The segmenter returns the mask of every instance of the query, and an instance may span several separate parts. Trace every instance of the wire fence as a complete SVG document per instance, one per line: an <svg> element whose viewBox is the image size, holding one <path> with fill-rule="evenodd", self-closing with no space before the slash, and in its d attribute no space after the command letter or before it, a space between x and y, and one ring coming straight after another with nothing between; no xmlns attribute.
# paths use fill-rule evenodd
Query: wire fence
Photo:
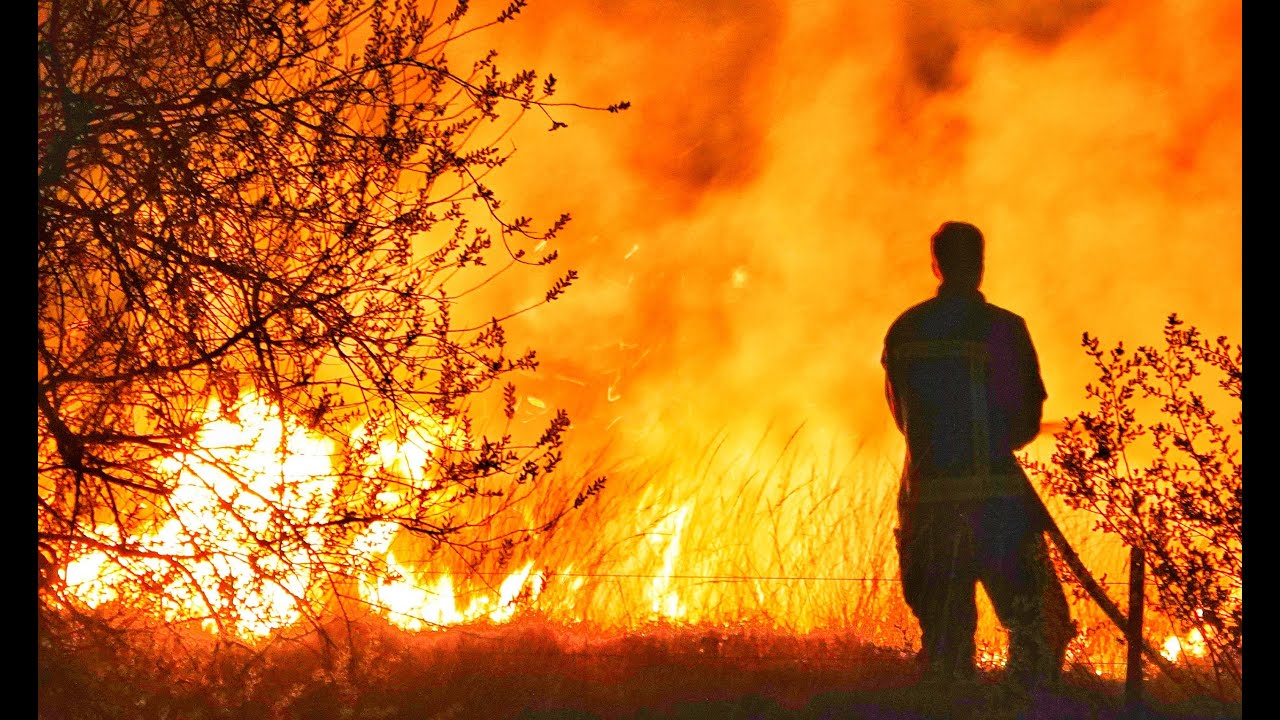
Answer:
<svg viewBox="0 0 1280 720"><path fill-rule="evenodd" d="M885 582L898 583L902 581L899 577L877 577L811 576L799 575L791 576L749 575L721 574L712 575L690 574L664 574L608 572L563 572L546 570L543 576L547 578L585 578L718 581L725 582L782 581L799 581L806 582L821 581L844 582ZM512 572L480 571L454 571L434 569L414 570L417 575L449 576L464 575L476 577L506 578L512 576ZM1099 580L1098 585L1129 585L1128 580ZM1156 586L1156 581L1148 576L1144 584L1148 586ZM403 565L413 565L414 561L397 561ZM1070 579L1071 584L1081 584L1078 580Z"/></svg>

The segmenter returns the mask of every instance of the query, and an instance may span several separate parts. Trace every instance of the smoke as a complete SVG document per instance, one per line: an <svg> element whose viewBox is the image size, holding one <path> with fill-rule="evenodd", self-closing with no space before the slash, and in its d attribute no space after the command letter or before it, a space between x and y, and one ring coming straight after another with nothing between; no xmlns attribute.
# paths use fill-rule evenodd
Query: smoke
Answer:
<svg viewBox="0 0 1280 720"><path fill-rule="evenodd" d="M1002 34L1035 43L1050 49L1075 27L1083 23L1105 3L1101 0L1036 0L1012 2L997 0L908 0L903 15L903 41L908 68L914 81L928 93L952 90L964 84L965 80L956 63L963 46L981 42L995 34Z"/></svg>
<svg viewBox="0 0 1280 720"><path fill-rule="evenodd" d="M520 212L575 214L559 249L583 278L563 299L520 320L516 336L538 349L544 368L523 386L550 405L567 407L581 436L607 438L712 433L731 428L752 443L771 424L856 443L891 441L878 360L884 331L898 313L934 293L926 239L941 222L958 218L976 223L988 235L987 298L1025 316L1040 351L1052 418L1076 412L1091 370L1078 345L1081 331L1132 344L1157 340L1164 317L1174 311L1209 333L1241 337L1241 127L1240 4L1210 2L913 0L897 3L570 0L538 3L487 39L512 63L557 74L562 97L604 104L627 98L634 107L619 115L562 110L569 127L550 134L532 118L511 136L516 158L493 183Z"/></svg>

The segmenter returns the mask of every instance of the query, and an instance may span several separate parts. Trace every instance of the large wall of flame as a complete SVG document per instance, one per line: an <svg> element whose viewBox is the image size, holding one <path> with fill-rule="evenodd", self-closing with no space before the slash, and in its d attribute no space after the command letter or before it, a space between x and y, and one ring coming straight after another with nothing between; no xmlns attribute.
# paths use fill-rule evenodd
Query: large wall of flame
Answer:
<svg viewBox="0 0 1280 720"><path fill-rule="evenodd" d="M633 108L617 115L564 108L554 112L570 126L548 134L549 121L534 112L502 141L515 157L489 180L513 213L576 217L558 243L563 263L582 274L567 296L510 324L514 341L537 348L543 368L522 380L520 418L535 428L555 406L568 408L574 423L572 458L588 459L597 445L615 467L605 501L539 563L562 568L601 547L619 548L597 570L690 575L893 575L891 502L902 448L884 404L879 358L884 331L900 311L934 294L927 238L945 219L971 220L988 236L986 298L1024 316L1038 345L1052 421L1085 409L1083 388L1096 374L1079 345L1082 331L1131 345L1159 342L1165 317L1174 311L1209 335L1242 338L1241 5L1237 2L915 0L889 3L747 0L565 0L532 4L517 20L466 41L498 48L509 72L519 65L557 74L561 99L605 105L626 98ZM552 271L488 286L477 316L538 299L553 276ZM643 567L632 547L643 536L680 542L679 561ZM1095 572L1123 577L1125 565L1112 546L1078 547ZM787 450L794 472L774 467L791 432L802 425L805 445ZM1089 523L1066 518L1067 535L1094 543ZM822 615L800 625L824 624L845 595L836 587ZM692 618L702 603L726 603L680 591ZM1043 436L1030 450L1044 459L1052 439Z"/></svg>
<svg viewBox="0 0 1280 720"><path fill-rule="evenodd" d="M730 424L805 423L807 430L839 437L882 438L888 429L878 359L884 331L897 313L934 292L926 239L942 220L965 218L988 235L987 298L1025 316L1040 350L1052 419L1077 412L1091 371L1078 343L1082 331L1133 344L1158 340L1164 316L1175 311L1210 334L1241 337L1241 8L1238 2L916 0L896 3L566 0L533 4L519 19L484 37L508 62L557 73L563 98L602 103L628 98L634 107L620 116L563 110L570 128L552 133L533 115L510 137L515 159L494 182L522 212L571 210L576 219L560 243L563 258L584 276L568 295L520 325L545 364L529 388L572 410L576 426L589 432L712 432Z"/></svg>
<svg viewBox="0 0 1280 720"><path fill-rule="evenodd" d="M435 574L431 589L418 577L376 586L380 601L419 625L503 614L537 562L539 602L550 614L616 624L661 617L713 621L761 617L796 630L871 622L879 633L898 631L907 616L893 584L892 507L900 445L884 405L879 359L883 334L898 312L934 293L927 239L942 220L969 219L988 235L987 297L1025 316L1039 348L1051 419L1077 413L1093 371L1078 344L1082 331L1131 344L1157 342L1164 318L1174 311L1209 334L1240 338L1242 257L1241 10L1240 2L918 0L890 3L748 0L544 0L509 23L459 41L455 59L492 44L508 73L526 65L560 77L560 98L603 105L627 98L633 107L622 115L553 108L570 127L547 134L548 121L534 112L500 141L515 157L489 179L509 213L550 219L568 209L577 219L556 242L563 261L544 271L515 273L468 296L459 314L478 321L536 301L566 265L582 277L562 300L510 321L513 342L537 348L543 368L521 379L519 420L536 433L556 406L569 409L574 423L568 469L609 470L611 485L491 593L499 605L456 606L448 568L396 548L396 561ZM1079 548L1095 570L1115 573L1120 566L1093 546ZM499 4L477 3L473 15L497 14ZM545 508L523 507L526 527ZM992 638L990 612L983 614L983 637Z"/></svg>

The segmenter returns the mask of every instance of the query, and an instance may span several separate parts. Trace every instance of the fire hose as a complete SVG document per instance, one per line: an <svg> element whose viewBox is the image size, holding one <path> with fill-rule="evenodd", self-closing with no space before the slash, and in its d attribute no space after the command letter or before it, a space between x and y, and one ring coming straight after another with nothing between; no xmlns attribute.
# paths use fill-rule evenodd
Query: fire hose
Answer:
<svg viewBox="0 0 1280 720"><path fill-rule="evenodd" d="M1125 634L1127 642L1139 642L1143 653L1168 677L1176 683L1183 685L1192 685L1205 692L1203 686L1170 662L1142 637L1132 638L1128 636L1128 618L1111 599L1081 560L1028 480L1028 488L1033 499L1033 512L1041 516L1045 531L1080 584L1118 629Z"/></svg>

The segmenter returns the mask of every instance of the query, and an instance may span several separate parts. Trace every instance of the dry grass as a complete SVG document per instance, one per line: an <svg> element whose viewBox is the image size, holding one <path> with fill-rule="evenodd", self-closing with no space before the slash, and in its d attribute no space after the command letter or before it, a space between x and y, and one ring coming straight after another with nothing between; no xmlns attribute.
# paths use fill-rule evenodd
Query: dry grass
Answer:
<svg viewBox="0 0 1280 720"><path fill-rule="evenodd" d="M530 544L506 568L531 560L551 574L541 595L506 625L474 624L438 632L407 633L374 614L332 623L323 634L283 635L256 649L230 645L192 630L154 629L143 623L63 624L57 616L42 616L38 693L40 718L272 719L403 718L635 718L1120 718L1123 712L1115 662L1124 658L1114 630L1083 600L1074 603L1073 614L1083 625L1066 682L1055 692L1029 699L1012 692L989 667L974 685L947 691L922 682L912 660L919 633L900 596L892 541L895 464L803 448L794 434L740 448L696 442L608 468L611 486L550 536ZM1188 697L1158 676L1147 683L1156 718L1239 718L1241 706ZM979 649L998 655L1004 640L984 599ZM654 611L655 587L685 608L682 618L663 621ZM483 574L503 569L481 564L480 583L460 593L490 593ZM1091 546L1078 548L1089 563L1102 566L1107 554ZM555 505L558 487L531 499ZM688 507L678 531L670 519ZM665 562L678 535L679 555Z"/></svg>
<svg viewBox="0 0 1280 720"><path fill-rule="evenodd" d="M254 650L223 645L193 632L101 637L78 636L78 646L63 632L55 642L42 630L38 693L40 718L298 719L381 718L389 719L538 718L1091 718L1122 718L1120 687L1083 671L1069 672L1061 687L1028 699L1001 683L998 673L984 673L975 684L947 690L922 681L908 652L867 645L844 633L783 634L760 627L678 627L657 625L611 636L596 629L560 625L526 616L505 625L479 625L412 635L372 618L326 628L337 646L327 647L317 632ZM1185 698L1157 677L1147 687L1153 718L1236 718L1242 707Z"/></svg>

